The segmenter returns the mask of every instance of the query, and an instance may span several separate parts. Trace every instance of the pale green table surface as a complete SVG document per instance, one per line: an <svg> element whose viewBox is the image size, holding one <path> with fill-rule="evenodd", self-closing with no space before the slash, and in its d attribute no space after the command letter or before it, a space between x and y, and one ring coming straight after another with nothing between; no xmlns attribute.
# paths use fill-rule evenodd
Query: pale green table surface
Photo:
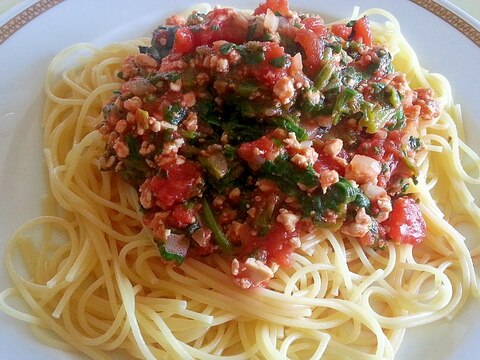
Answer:
<svg viewBox="0 0 480 360"><path fill-rule="evenodd" d="M450 2L456 5L463 10L472 16L476 19L480 21L480 1L478 0L450 0Z"/></svg>

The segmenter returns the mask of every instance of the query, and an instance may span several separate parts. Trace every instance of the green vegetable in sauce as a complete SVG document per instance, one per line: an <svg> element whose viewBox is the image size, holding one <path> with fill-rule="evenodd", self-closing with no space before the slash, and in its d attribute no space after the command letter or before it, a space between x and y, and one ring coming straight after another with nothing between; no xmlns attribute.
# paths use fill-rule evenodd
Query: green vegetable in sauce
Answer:
<svg viewBox="0 0 480 360"><path fill-rule="evenodd" d="M224 55L228 54L230 51L236 48L236 45L234 43L230 43L226 42L228 43L222 44L219 48L219 52Z"/></svg>
<svg viewBox="0 0 480 360"><path fill-rule="evenodd" d="M335 65L331 62L327 62L320 71L315 79L314 84L315 88L321 91L324 91L333 75L335 71Z"/></svg>
<svg viewBox="0 0 480 360"><path fill-rule="evenodd" d="M187 112L185 108L181 107L178 103L175 103L171 105L164 109L164 116L167 121L174 125L178 125L185 119L186 115Z"/></svg>
<svg viewBox="0 0 480 360"><path fill-rule="evenodd" d="M364 102L362 107L363 115L359 122L359 125L366 128L366 132L370 134L376 133L379 129L383 128L388 121L395 115L396 110L390 107L382 106L379 104L373 104L369 102Z"/></svg>
<svg viewBox="0 0 480 360"><path fill-rule="evenodd" d="M389 131L390 130L400 130L404 128L406 124L406 118L404 113L402 107L399 107L395 112L394 116L392 118L395 122L395 123L387 127Z"/></svg>
<svg viewBox="0 0 480 360"><path fill-rule="evenodd" d="M340 178L338 182L333 185L329 188L324 196L324 203L327 208L336 212L340 212L340 206L344 204L349 204L353 202L358 206L363 207L367 207L371 204L368 199L359 188L354 187L348 180L344 178Z"/></svg>
<svg viewBox="0 0 480 360"><path fill-rule="evenodd" d="M191 131L183 129L180 129L179 132L183 138L191 140L197 138L198 134L196 131Z"/></svg>
<svg viewBox="0 0 480 360"><path fill-rule="evenodd" d="M291 38L287 36L280 35L280 45L284 47L285 52L293 56L300 52L301 48L301 46Z"/></svg>
<svg viewBox="0 0 480 360"><path fill-rule="evenodd" d="M223 177L227 174L228 170L228 165L226 160L224 156L221 152L217 152L205 157L202 156L198 158L199 161L206 170L217 179L219 179Z"/></svg>
<svg viewBox="0 0 480 360"><path fill-rule="evenodd" d="M319 180L316 174L311 165L305 170L300 169L299 167L290 161L288 155L280 155L273 161L266 161L262 166L260 170L262 174L271 175L286 179L294 184L298 183L312 188L318 185Z"/></svg>
<svg viewBox="0 0 480 360"><path fill-rule="evenodd" d="M187 254L189 246L189 239L184 235L172 234L167 237L164 243L157 242L157 246L159 250L160 254L164 260L169 261L175 261L178 265L182 264Z"/></svg>
<svg viewBox="0 0 480 360"><path fill-rule="evenodd" d="M246 64L255 65L260 63L265 60L265 53L261 45L257 44L253 42L251 42L244 45L240 45L236 47Z"/></svg>
<svg viewBox="0 0 480 360"><path fill-rule="evenodd" d="M413 160L408 156L404 150L402 150L403 158L404 161L407 167L412 173L415 177L419 175L418 170Z"/></svg>
<svg viewBox="0 0 480 360"><path fill-rule="evenodd" d="M221 122L220 121L219 115L215 113L215 105L214 101L204 100L200 101L197 101L195 105L195 110L199 119L203 121L209 125L220 126Z"/></svg>
<svg viewBox="0 0 480 360"><path fill-rule="evenodd" d="M410 149L414 150L418 150L420 147L421 146L420 139L416 137L412 136L410 136L408 140L408 144L410 148Z"/></svg>
<svg viewBox="0 0 480 360"><path fill-rule="evenodd" d="M202 200L202 206L203 216L202 218L206 226L212 231L212 235L218 245L223 253L228 254L232 254L233 250L233 246L223 232L220 226L217 222L213 213L205 197Z"/></svg>
<svg viewBox="0 0 480 360"><path fill-rule="evenodd" d="M232 161L228 163L228 171L224 176L217 180L214 176L208 176L206 180L210 188L214 188L217 193L221 194L225 194L229 191L235 187L244 187L245 185L246 179L243 177L245 169L238 161Z"/></svg>
<svg viewBox="0 0 480 360"><path fill-rule="evenodd" d="M139 153L140 146L137 139L132 135L126 135L125 138L125 142L129 149L129 154L126 159L123 160L124 168L122 172L122 176L125 181L130 184L134 186L139 186L145 179L149 170L147 166L143 157Z"/></svg>
<svg viewBox="0 0 480 360"><path fill-rule="evenodd" d="M151 84L155 85L161 81L171 82L175 82L179 80L181 78L181 74L178 72L171 71L173 72L169 72L155 73L154 75L147 77L147 78Z"/></svg>
<svg viewBox="0 0 480 360"><path fill-rule="evenodd" d="M282 55L282 56L275 58L271 59L269 63L274 66L278 68L286 68L290 66L291 62L289 58L285 55Z"/></svg>
<svg viewBox="0 0 480 360"><path fill-rule="evenodd" d="M150 54L155 60L159 61L163 59L169 53L173 46L176 33L178 26L160 26L155 30L153 34L151 43L151 47L145 49L146 53ZM157 41L157 35L162 34L161 39L164 41Z"/></svg>
<svg viewBox="0 0 480 360"><path fill-rule="evenodd" d="M240 120L233 117L232 116L231 120L222 124L222 129L224 130L228 137L230 144L233 144L251 141L255 140L261 137L266 131L266 127L256 124L248 119L244 119Z"/></svg>
<svg viewBox="0 0 480 360"><path fill-rule="evenodd" d="M231 160L235 158L236 156L236 148L230 145L225 145L224 148L224 155L227 160Z"/></svg>
<svg viewBox="0 0 480 360"><path fill-rule="evenodd" d="M388 99L391 105L395 108L399 108L401 105L401 99L400 95L396 89L393 86L389 85L388 85L385 90L388 96Z"/></svg>
<svg viewBox="0 0 480 360"><path fill-rule="evenodd" d="M363 98L361 94L357 91L351 88L347 87L337 96L334 107L332 113L332 124L335 125L340 121L343 115L350 115L360 110L360 107L363 102Z"/></svg>
<svg viewBox="0 0 480 360"><path fill-rule="evenodd" d="M259 87L257 85L250 82L241 82L238 86L236 90L236 93L240 95L242 97L246 97L248 98L253 92L257 91Z"/></svg>
<svg viewBox="0 0 480 360"><path fill-rule="evenodd" d="M324 108L324 97L322 93L314 88L310 88L305 90L300 106L302 114L302 116L306 116L309 117L317 115L321 113Z"/></svg>
<svg viewBox="0 0 480 360"><path fill-rule="evenodd" d="M371 63L368 67L366 71L367 74L372 75L378 70L383 70L386 74L390 74L394 71L392 63L392 58L390 53L381 47L377 52L378 61L374 62Z"/></svg>
<svg viewBox="0 0 480 360"><path fill-rule="evenodd" d="M255 218L254 223L255 228L258 229L258 236L265 236L268 232L272 223L272 218L276 207L280 200L280 196L272 194L268 197L266 206L260 208Z"/></svg>
<svg viewBox="0 0 480 360"><path fill-rule="evenodd" d="M288 131L288 132L292 132L296 134L296 139L300 142L307 140L308 140L308 135L306 131L299 125L297 124L299 120L295 121L295 118L291 116L284 115L284 116L275 117L274 120L274 124L279 127Z"/></svg>
<svg viewBox="0 0 480 360"><path fill-rule="evenodd" d="M347 67L341 71L341 77L343 85L353 88L357 87L359 84L364 78L363 74L352 67Z"/></svg>

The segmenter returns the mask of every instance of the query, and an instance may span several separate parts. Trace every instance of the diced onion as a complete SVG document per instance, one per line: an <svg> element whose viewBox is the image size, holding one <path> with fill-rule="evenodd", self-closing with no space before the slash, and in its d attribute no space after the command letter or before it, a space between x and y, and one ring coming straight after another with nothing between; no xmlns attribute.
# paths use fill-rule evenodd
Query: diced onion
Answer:
<svg viewBox="0 0 480 360"><path fill-rule="evenodd" d="M298 53L294 55L291 60L291 65L290 69L292 76L293 76L299 72L302 71L303 67L302 58L301 53Z"/></svg>
<svg viewBox="0 0 480 360"><path fill-rule="evenodd" d="M269 9L267 9L267 10L264 23L265 30L266 29L272 33L274 33L277 31L279 23L279 18Z"/></svg>

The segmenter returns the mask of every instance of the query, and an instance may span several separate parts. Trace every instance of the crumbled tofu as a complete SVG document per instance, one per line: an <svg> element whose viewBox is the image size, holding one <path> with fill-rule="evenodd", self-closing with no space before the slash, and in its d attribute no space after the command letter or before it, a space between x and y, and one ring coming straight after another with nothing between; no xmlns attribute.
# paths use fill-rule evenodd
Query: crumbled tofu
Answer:
<svg viewBox="0 0 480 360"><path fill-rule="evenodd" d="M334 139L330 140L327 140L325 143L324 150L323 150L326 155L333 157L335 157L339 154L343 147L343 141L340 139Z"/></svg>
<svg viewBox="0 0 480 360"><path fill-rule="evenodd" d="M181 79L180 79L175 82L171 82L170 85L170 89L175 92L177 92L181 91L182 86Z"/></svg>
<svg viewBox="0 0 480 360"><path fill-rule="evenodd" d="M370 157L363 155L359 155L355 155L346 169L345 176L347 178L355 181L360 184L369 183L377 184L377 177L381 172L381 166L380 162Z"/></svg>
<svg viewBox="0 0 480 360"><path fill-rule="evenodd" d="M131 112L134 113L139 109L141 109L143 104L142 100L139 97L135 96L131 98L124 101L123 105L125 108L126 109Z"/></svg>
<svg viewBox="0 0 480 360"><path fill-rule="evenodd" d="M293 236L289 241L292 246L293 250L294 249L300 248L302 244L300 239L301 238L297 236Z"/></svg>
<svg viewBox="0 0 480 360"><path fill-rule="evenodd" d="M148 189L144 189L143 192L141 188L140 190L140 200L139 198L140 203L144 209L149 209L152 207L153 203L153 197L151 191Z"/></svg>
<svg viewBox="0 0 480 360"><path fill-rule="evenodd" d="M146 156L151 153L155 150L155 145L147 142L148 141L143 141L139 150L140 155L145 156Z"/></svg>
<svg viewBox="0 0 480 360"><path fill-rule="evenodd" d="M376 215L376 220L380 223L384 221L388 218L389 214L392 210L391 197L387 193L385 189L375 184L368 183L361 186L361 189L373 204L376 203L379 211Z"/></svg>
<svg viewBox="0 0 480 360"><path fill-rule="evenodd" d="M280 103L284 105L290 103L295 95L295 89L293 83L293 79L287 76L278 79L273 88L273 92L280 102Z"/></svg>
<svg viewBox="0 0 480 360"><path fill-rule="evenodd" d="M219 58L216 65L216 71L221 73L225 73L229 71L229 65L228 60L223 58Z"/></svg>
<svg viewBox="0 0 480 360"><path fill-rule="evenodd" d="M185 142L183 138L179 138L172 141L165 142L163 146L163 154L176 153L177 153L179 149Z"/></svg>
<svg viewBox="0 0 480 360"><path fill-rule="evenodd" d="M234 187L230 192L228 196L230 200L234 201L238 201L240 198L241 192L239 188L238 187Z"/></svg>
<svg viewBox="0 0 480 360"><path fill-rule="evenodd" d="M371 216L367 215L364 208L360 208L357 213L355 217L355 221L351 223L343 225L341 229L341 233L355 237L361 237L365 236L371 227L372 223Z"/></svg>
<svg viewBox="0 0 480 360"><path fill-rule="evenodd" d="M283 224L286 230L290 233L295 231L297 222L300 220L300 216L292 213L285 209L280 209L279 214L277 217L277 221Z"/></svg>
<svg viewBox="0 0 480 360"><path fill-rule="evenodd" d="M182 123L182 125L186 130L191 131L196 131L198 128L198 117L196 113L194 112L190 112L186 118Z"/></svg>
<svg viewBox="0 0 480 360"><path fill-rule="evenodd" d="M249 277L256 286L257 286L263 282L273 278L274 274L272 270L266 265L259 260L252 258L248 258L245 262L245 267L249 274Z"/></svg>
<svg viewBox="0 0 480 360"><path fill-rule="evenodd" d="M117 122L115 126L115 131L117 131L119 133L123 133L125 130L127 126L127 121L122 119Z"/></svg>
<svg viewBox="0 0 480 360"><path fill-rule="evenodd" d="M240 264L239 262L236 258L232 260L231 267L231 271L232 275L237 276L239 274Z"/></svg>
<svg viewBox="0 0 480 360"><path fill-rule="evenodd" d="M259 260L252 258L248 258L245 262L241 263L236 259L232 260L231 269L232 275L239 277L234 279L237 284L244 289L259 285L266 281L270 280L274 275L272 269Z"/></svg>
<svg viewBox="0 0 480 360"><path fill-rule="evenodd" d="M296 154L292 157L291 161L299 167L299 168L306 169L310 163L309 160L306 156L300 154Z"/></svg>
<svg viewBox="0 0 480 360"><path fill-rule="evenodd" d="M115 149L116 155L120 158L124 158L128 157L129 153L129 149L126 143L123 141L117 140L113 146L114 151Z"/></svg>
<svg viewBox="0 0 480 360"><path fill-rule="evenodd" d="M320 173L320 184L323 191L324 194L328 188L339 181L339 175L337 171L333 170L327 170Z"/></svg>

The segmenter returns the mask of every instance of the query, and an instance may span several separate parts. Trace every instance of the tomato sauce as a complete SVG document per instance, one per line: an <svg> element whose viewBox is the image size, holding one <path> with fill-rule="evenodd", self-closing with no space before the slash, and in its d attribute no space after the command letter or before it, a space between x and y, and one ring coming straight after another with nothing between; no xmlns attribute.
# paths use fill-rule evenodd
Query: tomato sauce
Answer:
<svg viewBox="0 0 480 360"><path fill-rule="evenodd" d="M162 250L163 260L181 263L186 256L201 259L215 253L222 253L231 260L233 280L243 288L266 286L278 267L290 267L293 252L302 247L301 236L316 226L330 227L362 245L380 249L388 242L418 244L426 237L426 227L416 195L406 191L418 174L416 161L422 145L416 131L419 119L438 116L439 108L430 89L411 89L402 74L396 73L388 49L375 44L367 17L329 26L321 18L291 11L287 0L266 0L249 16L228 8L217 8L206 14L193 13L187 18L153 30L151 46L139 47L139 53L128 57L118 75L124 82L103 109L104 120L97 127L106 139L105 151L101 159L102 169L115 171L138 192L144 225L152 230L153 239Z"/></svg>

